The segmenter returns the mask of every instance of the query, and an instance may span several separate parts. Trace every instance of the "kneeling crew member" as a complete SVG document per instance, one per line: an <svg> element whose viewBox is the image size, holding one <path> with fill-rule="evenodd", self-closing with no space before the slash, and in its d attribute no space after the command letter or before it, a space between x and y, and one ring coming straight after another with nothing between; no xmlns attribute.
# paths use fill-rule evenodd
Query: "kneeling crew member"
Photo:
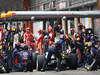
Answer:
<svg viewBox="0 0 100 75"><path fill-rule="evenodd" d="M48 51L48 55L46 61L45 61L41 70L42 72L45 71L46 66L47 66L49 61L51 60L51 56L54 54L57 59L57 64L56 71L60 71L61 61L62 57L61 56L61 52L60 54L61 50L60 52L61 48L59 43L53 43L49 49Z"/></svg>

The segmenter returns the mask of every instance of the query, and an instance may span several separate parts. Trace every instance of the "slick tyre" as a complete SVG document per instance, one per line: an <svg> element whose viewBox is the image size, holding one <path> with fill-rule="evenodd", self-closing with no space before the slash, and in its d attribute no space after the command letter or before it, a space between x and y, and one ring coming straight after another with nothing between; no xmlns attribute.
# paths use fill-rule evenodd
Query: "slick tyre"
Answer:
<svg viewBox="0 0 100 75"><path fill-rule="evenodd" d="M69 57L70 61L69 64L69 68L72 69L77 69L77 61L78 59L76 54L75 53L71 53Z"/></svg>
<svg viewBox="0 0 100 75"><path fill-rule="evenodd" d="M39 72L42 68L45 60L45 56L43 55L38 55L37 58L37 69Z"/></svg>
<svg viewBox="0 0 100 75"><path fill-rule="evenodd" d="M36 69L37 57L39 54L38 53L34 53L32 54L33 58L32 56L33 62L32 60L33 64L32 62L33 68L34 69Z"/></svg>

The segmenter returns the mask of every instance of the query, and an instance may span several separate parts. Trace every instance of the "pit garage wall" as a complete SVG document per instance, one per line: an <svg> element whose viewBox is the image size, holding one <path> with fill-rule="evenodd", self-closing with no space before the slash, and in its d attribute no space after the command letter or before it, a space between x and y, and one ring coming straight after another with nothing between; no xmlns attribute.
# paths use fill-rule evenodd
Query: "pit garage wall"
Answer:
<svg viewBox="0 0 100 75"><path fill-rule="evenodd" d="M94 30L95 34L99 37L98 38L100 42L100 18L96 18L98 19L94 19ZM100 10L100 0L97 0L97 6L96 10Z"/></svg>
<svg viewBox="0 0 100 75"><path fill-rule="evenodd" d="M92 18L80 18L80 22L86 27L84 28L92 28Z"/></svg>
<svg viewBox="0 0 100 75"><path fill-rule="evenodd" d="M38 35L38 30L43 29L43 21L38 21L40 22L33 22L33 33L36 38L40 35Z"/></svg>
<svg viewBox="0 0 100 75"><path fill-rule="evenodd" d="M100 42L100 18L98 19L94 19L94 30L95 34L99 37L98 38Z"/></svg>
<svg viewBox="0 0 100 75"><path fill-rule="evenodd" d="M87 28L93 28L93 25L92 18L88 17L84 18L80 18L80 23L81 23ZM97 9L97 7L95 3L94 5L92 5L88 7L89 6L84 7L81 9L79 10L82 11L92 11Z"/></svg>

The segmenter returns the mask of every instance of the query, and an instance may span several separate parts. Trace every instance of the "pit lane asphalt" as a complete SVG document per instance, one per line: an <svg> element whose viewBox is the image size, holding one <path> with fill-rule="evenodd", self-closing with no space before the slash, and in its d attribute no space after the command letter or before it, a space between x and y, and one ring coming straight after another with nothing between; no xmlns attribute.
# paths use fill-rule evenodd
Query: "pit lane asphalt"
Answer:
<svg viewBox="0 0 100 75"><path fill-rule="evenodd" d="M57 72L53 70L42 72L34 70L32 71L34 72L15 72L3 74L0 74L1 75L100 75L100 69L97 71L86 71L86 70L82 68L78 68L77 70L68 70Z"/></svg>

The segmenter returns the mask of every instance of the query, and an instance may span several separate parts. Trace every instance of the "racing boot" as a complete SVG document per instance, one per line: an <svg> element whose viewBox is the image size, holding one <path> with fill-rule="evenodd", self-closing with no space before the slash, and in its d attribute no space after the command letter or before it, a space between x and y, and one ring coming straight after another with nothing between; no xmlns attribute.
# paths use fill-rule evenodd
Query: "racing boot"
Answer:
<svg viewBox="0 0 100 75"><path fill-rule="evenodd" d="M42 67L41 72L45 72L45 68L44 70Z"/></svg>

